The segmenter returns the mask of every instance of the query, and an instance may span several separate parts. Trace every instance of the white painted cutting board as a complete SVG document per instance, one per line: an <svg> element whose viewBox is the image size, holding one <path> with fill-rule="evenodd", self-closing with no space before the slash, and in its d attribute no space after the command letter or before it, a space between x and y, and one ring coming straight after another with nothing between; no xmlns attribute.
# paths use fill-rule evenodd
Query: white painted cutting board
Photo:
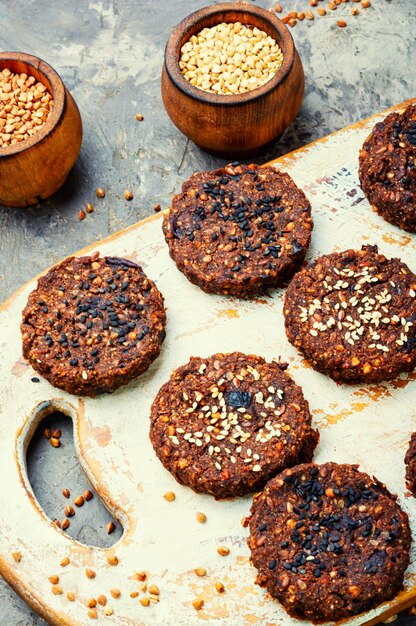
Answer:
<svg viewBox="0 0 416 626"><path fill-rule="evenodd" d="M222 626L293 626L297 624L264 591L254 585L255 571L249 562L246 533L240 522L250 509L251 497L219 502L178 485L156 458L148 438L150 405L156 393L175 368L185 363L191 355L206 356L215 352L239 350L288 360L290 374L303 388L322 436L314 460L359 463L362 469L386 482L410 516L413 533L416 538L415 500L405 497L403 460L411 430L416 430L416 374L403 375L393 383L367 386L340 386L310 368L286 339L282 311L283 289L251 302L206 294L188 282L171 261L162 234L159 214L82 251L126 257L139 262L164 294L168 311L167 337L161 355L146 374L116 393L94 399L73 397L43 382L32 384L33 369L22 361L19 324L27 296L36 285L35 279L18 291L0 308L0 572L19 594L52 625L63 626L88 625L87 598L105 594L114 614L104 617L104 609L98 606L98 622L123 626L193 626L207 623ZM388 256L399 256L416 271L416 238L392 226L372 212L357 183L358 151L375 122L383 118L386 112L334 134L277 160L274 164L288 172L311 200L315 225L308 258L367 243L376 244ZM85 547L55 528L45 516L31 490L25 469L25 453L32 433L43 416L57 408L73 418L77 449L83 468L112 513L120 520L126 530L120 541L110 550ZM373 624L416 600L416 550L412 549L412 563L406 575L406 591L390 603L352 621L348 624ZM134 572L147 569L151 581L160 587L160 603L144 607L129 593L139 588ZM53 595L48 576L59 573L63 595ZM203 610L196 612L191 603L196 597L205 600ZM229 546L231 555L223 558L216 553L219 545ZM166 502L162 495L170 489L178 495L173 503ZM196 578L193 569L204 566L208 571L206 578ZM203 511L209 520L204 524L196 523L195 512ZM220 579L227 591L218 595L213 584ZM111 567L106 558L116 553L120 565ZM119 600L111 597L110 588L118 588L123 592ZM65 555L72 561L67 568L58 565ZM96 570L95 579L86 578L85 568ZM77 600L69 603L65 593L74 592ZM12 558L15 550L23 555L19 563Z"/></svg>

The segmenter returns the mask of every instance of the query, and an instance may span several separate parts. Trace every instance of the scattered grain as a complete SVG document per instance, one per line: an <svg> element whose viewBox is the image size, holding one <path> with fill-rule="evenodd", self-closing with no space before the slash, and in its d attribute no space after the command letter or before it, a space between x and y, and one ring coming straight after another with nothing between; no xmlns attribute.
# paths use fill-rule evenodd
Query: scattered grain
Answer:
<svg viewBox="0 0 416 626"><path fill-rule="evenodd" d="M71 602L75 601L76 597L74 592L69 592L66 594L67 600Z"/></svg>
<svg viewBox="0 0 416 626"><path fill-rule="evenodd" d="M50 429L49 428L45 428L43 432L43 436L47 439L50 439L52 435L52 433Z"/></svg>
<svg viewBox="0 0 416 626"><path fill-rule="evenodd" d="M74 503L77 507L81 507L83 506L85 501L83 496L81 495L79 495L76 499L75 497Z"/></svg>
<svg viewBox="0 0 416 626"><path fill-rule="evenodd" d="M85 219L86 215L85 211L81 209L78 214L78 219L81 221Z"/></svg>
<svg viewBox="0 0 416 626"><path fill-rule="evenodd" d="M70 490L66 488L64 490L63 488L62 494L65 498L69 499L70 497Z"/></svg>
<svg viewBox="0 0 416 626"><path fill-rule="evenodd" d="M114 588L109 591L114 599L118 599L121 595L121 591L119 589L115 588Z"/></svg>
<svg viewBox="0 0 416 626"><path fill-rule="evenodd" d="M99 187L99 188L96 189L96 196L99 198L104 198L106 194L106 192L104 188Z"/></svg>
<svg viewBox="0 0 416 626"><path fill-rule="evenodd" d="M63 592L62 588L58 585L53 585L51 589L53 594L56 595L61 595Z"/></svg>
<svg viewBox="0 0 416 626"><path fill-rule="evenodd" d="M193 601L192 604L194 608L194 609L198 611L202 609L204 605L204 600L200 599L197 599Z"/></svg>
<svg viewBox="0 0 416 626"><path fill-rule="evenodd" d="M71 517L75 515L75 511L73 507L71 505L67 505L64 509L64 513L66 517Z"/></svg>
<svg viewBox="0 0 416 626"><path fill-rule="evenodd" d="M343 20L338 20L337 22L337 26L341 28L345 28L347 25L347 23Z"/></svg>
<svg viewBox="0 0 416 626"><path fill-rule="evenodd" d="M68 518L65 518L60 525L60 526L64 531L70 526L70 522Z"/></svg>
<svg viewBox="0 0 416 626"><path fill-rule="evenodd" d="M199 577L203 577L206 576L207 572L208 571L204 568L200 567L194 570L195 574Z"/></svg>
<svg viewBox="0 0 416 626"><path fill-rule="evenodd" d="M84 499L87 501L89 501L93 498L93 494L90 490L86 490L83 495L84 495Z"/></svg>
<svg viewBox="0 0 416 626"><path fill-rule="evenodd" d="M144 117L142 114L137 113L136 116L136 120L139 121L143 121Z"/></svg>
<svg viewBox="0 0 416 626"><path fill-rule="evenodd" d="M15 561L16 562L20 562L22 557L21 553L18 551L14 551L13 553L12 551L12 556Z"/></svg>
<svg viewBox="0 0 416 626"><path fill-rule="evenodd" d="M48 578L51 583L55 585L58 584L59 580L59 576L57 575L52 575Z"/></svg>
<svg viewBox="0 0 416 626"><path fill-rule="evenodd" d="M218 580L215 584L216 591L219 593L223 593L225 591L225 587L223 583L219 581Z"/></svg>
<svg viewBox="0 0 416 626"><path fill-rule="evenodd" d="M108 523L106 527L107 534L112 534L114 532L115 528L115 525L112 521Z"/></svg>
<svg viewBox="0 0 416 626"><path fill-rule="evenodd" d="M170 491L168 492L166 492L163 497L165 497L163 498L169 502L170 502L174 501L176 498L176 496L174 492Z"/></svg>
<svg viewBox="0 0 416 626"><path fill-rule="evenodd" d="M87 568L86 570L86 574L87 578L92 579L94 579L96 576L96 572L94 570Z"/></svg>
<svg viewBox="0 0 416 626"><path fill-rule="evenodd" d="M61 560L60 565L61 567L65 567L69 565L70 563L70 559L67 557L65 557Z"/></svg>
<svg viewBox="0 0 416 626"><path fill-rule="evenodd" d="M223 546L219 546L217 550L218 554L222 556L225 556L229 555L230 551L228 547Z"/></svg>
<svg viewBox="0 0 416 626"><path fill-rule="evenodd" d="M127 201L131 201L134 197L133 192L129 190L125 190L124 195L124 196Z"/></svg>
<svg viewBox="0 0 416 626"><path fill-rule="evenodd" d="M51 437L49 440L51 447L52 445L55 449L56 448L60 447L61 443L59 439L57 438Z"/></svg>
<svg viewBox="0 0 416 626"><path fill-rule="evenodd" d="M109 564L109 565L114 566L118 565L119 561L118 557L114 555L112 555L108 557L107 560Z"/></svg>
<svg viewBox="0 0 416 626"><path fill-rule="evenodd" d="M95 209L94 210L94 206L90 203L87 203L86 208L86 212L90 214L91 213L93 213Z"/></svg>
<svg viewBox="0 0 416 626"><path fill-rule="evenodd" d="M204 523L207 521L207 517L204 513L200 512L197 512L196 515L196 520L200 523Z"/></svg>
<svg viewBox="0 0 416 626"><path fill-rule="evenodd" d="M139 600L142 605L146 607L149 606L150 602L149 598L147 597L143 597Z"/></svg>

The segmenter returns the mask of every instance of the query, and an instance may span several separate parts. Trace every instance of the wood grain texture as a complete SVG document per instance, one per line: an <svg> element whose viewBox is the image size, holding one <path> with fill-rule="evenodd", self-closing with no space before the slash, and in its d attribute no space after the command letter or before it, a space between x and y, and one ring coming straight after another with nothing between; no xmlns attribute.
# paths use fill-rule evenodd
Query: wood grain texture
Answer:
<svg viewBox="0 0 416 626"><path fill-rule="evenodd" d="M256 301L243 301L205 294L186 280L171 261L161 231L161 216L155 216L83 251L124 256L140 261L165 295L168 308L167 338L161 356L144 376L113 395L92 399L76 399L52 388L48 383L30 384L31 367L14 367L20 360L19 313L34 284L33 280L6 302L0 313L0 338L5 356L0 365L2 412L12 417L0 422L1 455L0 471L10 479L0 485L0 498L8 503L7 510L0 511L0 569L4 577L27 602L53 625L84 625L87 598L119 587L124 591L108 621L121 626L144 624L197 626L202 620L233 626L249 626L253 621L295 626L298 622L287 617L282 608L254 584L254 572L248 561L247 532L239 523L249 510L250 497L220 503L176 484L155 457L147 437L149 406L156 392L172 370L196 353L205 356L215 351L240 349L270 358L280 355L289 362L289 371L302 386L322 436L315 460L360 463L362 470L378 476L399 498L416 532L416 516L413 503L405 498L403 455L414 416L414 373L388 383L368 386L339 386L310 368L285 338L282 311L283 289ZM416 241L374 214L359 190L357 176L357 150L379 116L281 158L275 164L290 173L311 199L316 226L309 259L332 250L375 242L386 255L398 255L411 266L416 254ZM33 496L25 472L24 455L30 436L40 419L56 407L74 419L76 445L82 465L108 507L124 526L125 534L110 551L86 547L58 532L46 518ZM347 622L351 626L374 623L411 602L416 596L416 555L413 547L404 593L384 606ZM128 595L137 585L133 573L144 568L161 590L161 602L147 611ZM62 556L70 556L72 565L64 570L60 583L65 592L75 589L78 599L72 603L51 593L48 576L55 571ZM204 610L196 614L190 604L198 596L205 598ZM232 554L225 559L217 556L216 546L229 545ZM198 580L192 570L201 565L209 570L209 577ZM121 561L117 569L109 566L105 557L115 552ZM215 579L224 582L228 592L219 597L214 588ZM177 492L176 502L167 504L162 495L169 489ZM208 523L199 526L194 517L198 509L208 516ZM104 445L96 430L104 425L111 430ZM98 572L93 581L85 578L86 566ZM16 564L11 554L16 548L22 552L22 560Z"/></svg>
<svg viewBox="0 0 416 626"><path fill-rule="evenodd" d="M246 3L226 3L218 5L211 5L192 14L175 27L166 46L161 86L164 105L174 124L189 138L202 148L215 153L231 157L248 155L280 136L294 119L300 107L304 92L304 74L302 64L288 28L273 13ZM182 47L194 34L223 22L232 23L237 21L264 31L276 40L284 54L282 66L273 78L257 89L241 94L224 96L207 92L195 87L183 77L178 64Z"/></svg>
<svg viewBox="0 0 416 626"><path fill-rule="evenodd" d="M24 53L0 52L0 70L7 68L16 73L25 73L46 85L54 100L54 107L48 119L38 132L25 141L0 149L0 204L11 207L23 207L35 204L56 192L65 181L79 154L82 138L82 123L77 105L59 76L51 66L38 58Z"/></svg>

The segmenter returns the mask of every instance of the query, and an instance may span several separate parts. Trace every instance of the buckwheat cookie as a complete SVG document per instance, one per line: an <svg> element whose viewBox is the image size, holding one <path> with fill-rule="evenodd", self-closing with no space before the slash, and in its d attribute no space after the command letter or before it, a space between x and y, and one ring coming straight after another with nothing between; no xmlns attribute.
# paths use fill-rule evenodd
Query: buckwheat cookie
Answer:
<svg viewBox="0 0 416 626"><path fill-rule="evenodd" d="M411 539L408 517L384 485L364 473L358 471L357 466L328 463L322 465L304 464L284 471L268 483L262 493L255 496L251 510L249 544L253 564L258 571L256 582L277 599L291 616L316 622L332 622L367 611L392 598L401 590L405 571L408 565Z"/></svg>
<svg viewBox="0 0 416 626"><path fill-rule="evenodd" d="M174 197L169 213L164 217L163 229L172 259L189 280L207 292L246 297L280 285L298 269L304 260L310 241L313 224L310 204L303 192L298 188L288 174L279 171L272 167L233 164L219 170L194 174L182 187L182 192Z"/></svg>
<svg viewBox="0 0 416 626"><path fill-rule="evenodd" d="M351 250L322 256L311 263L294 277L286 291L284 309L286 331L289 341L302 352L313 367L340 382L355 383L361 382L372 383L395 378L399 373L413 370L416 364L416 277L399 258L389 259L378 253L377 246L364 246L361 251Z"/></svg>
<svg viewBox="0 0 416 626"><path fill-rule="evenodd" d="M416 497L416 432L411 435L408 449L405 457L406 473L406 483L407 487L412 494Z"/></svg>
<svg viewBox="0 0 416 626"><path fill-rule="evenodd" d="M218 498L237 496L258 490L273 476L284 468L311 459L319 438L318 432L312 429L308 403L301 390L285 372L286 364L265 361L262 357L235 352L228 354L216 354L206 359L193 357L187 364L177 369L159 391L152 405L150 438L157 455L167 470L182 484L189 486L197 492L210 494Z"/></svg>
<svg viewBox="0 0 416 626"><path fill-rule="evenodd" d="M374 210L391 223L411 232L416 232L416 104L408 106L402 113L395 112L390 114L381 122L377 123L361 149L359 159L359 175L362 188Z"/></svg>
<svg viewBox="0 0 416 626"><path fill-rule="evenodd" d="M140 266L126 259L94 255L89 257L70 257L51 269L47 274L39 279L37 287L30 295L23 313L21 328L23 344L23 356L29 361L33 368L53 385L70 393L94 396L99 393L113 391L145 371L158 355L165 335L165 313L163 297L152 281L148 279Z"/></svg>

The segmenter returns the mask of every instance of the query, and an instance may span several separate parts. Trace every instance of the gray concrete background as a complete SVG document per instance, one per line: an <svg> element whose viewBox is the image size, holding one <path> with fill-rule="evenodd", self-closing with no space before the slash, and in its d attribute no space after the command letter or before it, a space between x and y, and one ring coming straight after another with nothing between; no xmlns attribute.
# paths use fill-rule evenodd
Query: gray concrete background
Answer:
<svg viewBox="0 0 416 626"><path fill-rule="evenodd" d="M54 0L2 0L0 11L0 49L30 52L44 59L57 69L78 103L84 123L84 138L80 157L63 188L52 198L38 206L24 210L0 208L0 301L41 270L78 249L125 227L150 214L155 203L167 207L173 194L179 191L182 181L195 171L215 168L225 162L204 153L177 131L164 111L159 88L164 46L171 28L186 15L209 2L201 0ZM269 148L258 162L263 162L416 95L415 35L416 31L416 0L372 0L371 8L362 10L357 18L350 15L351 2L322 18L300 23L291 31L301 56L306 76L306 93L299 116L278 143ZM85 479L78 467L70 441L70 429L64 427L65 452L52 457L48 445L35 449L29 460L39 495L50 492L48 513L59 516L64 475L62 459L72 458L71 485L84 490ZM26 607L4 582L0 582L0 626L44 626L44 622ZM95 502L88 511L99 523L89 524L86 508L78 519L85 521L73 531L81 540L101 542L106 513ZM280 0L286 10L308 10L308 0ZM82 222L78 221L78 211L91 201L97 209ZM99 186L106 187L107 194L104 200L97 200L93 191ZM123 194L127 188L134 192L134 200L126 203ZM342 17L348 22L347 28L339 29L335 22ZM256 4L269 9L274 4L265 0L257 0ZM416 624L416 618L406 618L395 624ZM144 122L136 122L135 113L144 114Z"/></svg>

